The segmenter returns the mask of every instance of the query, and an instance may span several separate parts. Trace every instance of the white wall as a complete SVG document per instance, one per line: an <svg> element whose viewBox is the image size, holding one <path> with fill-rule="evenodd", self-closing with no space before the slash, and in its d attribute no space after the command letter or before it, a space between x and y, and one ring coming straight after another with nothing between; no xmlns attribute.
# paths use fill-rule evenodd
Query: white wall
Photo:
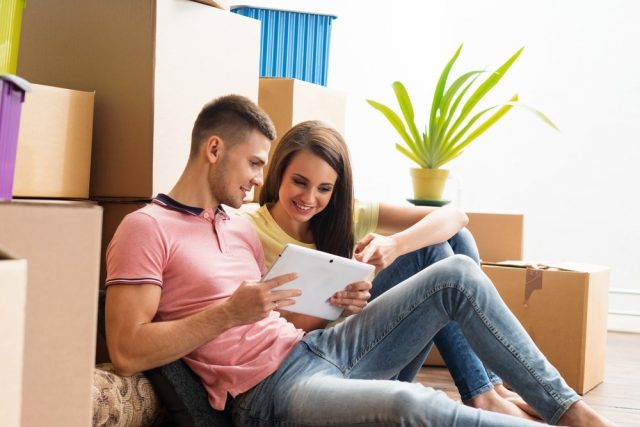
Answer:
<svg viewBox="0 0 640 427"><path fill-rule="evenodd" d="M384 118L365 103L366 97L396 106L390 83L399 79L407 86L418 114L425 116L439 72L461 42L466 43L452 74L484 67L496 68L522 45L526 49L488 99L491 104L505 101L517 91L522 101L544 111L562 129L558 134L525 110L512 110L502 121L470 145L462 157L447 165L462 181L461 207L469 210L516 211L525 213L525 258L536 260L576 260L612 266L611 287L617 289L610 300L610 310L637 326L640 313L640 269L638 259L640 233L635 210L640 174L640 142L637 134L640 123L640 24L640 2L629 0L526 0L449 0L438 2L373 0L366 2L348 1L336 2L334 9L338 16L332 31L329 86L347 91L349 97L347 139L352 151L358 197L403 201L412 194L407 168L412 165L392 147L399 138Z"/></svg>

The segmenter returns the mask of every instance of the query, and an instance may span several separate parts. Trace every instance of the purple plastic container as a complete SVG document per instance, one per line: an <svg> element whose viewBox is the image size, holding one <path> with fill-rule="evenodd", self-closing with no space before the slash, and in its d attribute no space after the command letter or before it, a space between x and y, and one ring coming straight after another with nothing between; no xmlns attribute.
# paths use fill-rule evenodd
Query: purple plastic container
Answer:
<svg viewBox="0 0 640 427"><path fill-rule="evenodd" d="M12 196L14 175L16 159L18 136L20 121L21 108L25 97L25 92L30 91L30 86L27 81L16 76L15 75L0 75L0 87L1 91L0 96L0 200L10 200Z"/></svg>

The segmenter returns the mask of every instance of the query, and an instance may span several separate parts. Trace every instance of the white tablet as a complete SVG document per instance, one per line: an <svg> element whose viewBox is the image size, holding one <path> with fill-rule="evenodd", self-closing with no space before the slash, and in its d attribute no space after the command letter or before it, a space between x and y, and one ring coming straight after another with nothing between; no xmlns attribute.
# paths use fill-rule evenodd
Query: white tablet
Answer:
<svg viewBox="0 0 640 427"><path fill-rule="evenodd" d="M354 260L291 244L287 244L262 280L268 280L280 275L294 272L298 273L298 278L275 289L289 289L294 288L301 289L302 295L296 298L296 304L285 307L285 310L314 316L330 320L334 320L340 316L342 310L330 304L327 300L338 291L342 290L349 284L367 279L374 271L374 266Z"/></svg>

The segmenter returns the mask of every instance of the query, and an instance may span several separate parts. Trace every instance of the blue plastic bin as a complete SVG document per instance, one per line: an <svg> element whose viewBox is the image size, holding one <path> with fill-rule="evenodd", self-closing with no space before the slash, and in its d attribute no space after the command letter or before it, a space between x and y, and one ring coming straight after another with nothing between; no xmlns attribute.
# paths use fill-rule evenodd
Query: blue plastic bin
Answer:
<svg viewBox="0 0 640 427"><path fill-rule="evenodd" d="M232 7L232 12L261 21L260 75L264 77L288 77L326 86L327 79L331 28L332 22L337 16L243 6Z"/></svg>

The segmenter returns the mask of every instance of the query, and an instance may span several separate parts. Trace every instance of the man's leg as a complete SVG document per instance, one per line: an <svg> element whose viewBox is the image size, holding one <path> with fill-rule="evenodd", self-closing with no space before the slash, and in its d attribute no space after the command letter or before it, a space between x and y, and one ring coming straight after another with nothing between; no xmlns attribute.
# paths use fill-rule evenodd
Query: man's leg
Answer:
<svg viewBox="0 0 640 427"><path fill-rule="evenodd" d="M567 385L539 351L516 319L506 307L492 284L475 263L467 257L456 255L431 266L373 301L363 312L330 329L309 334L304 340L313 352L336 366L345 378L372 379L389 378L401 367L405 366L419 354L437 331L450 321L456 321L476 353L499 374L548 421L555 422L578 397Z"/></svg>
<svg viewBox="0 0 640 427"><path fill-rule="evenodd" d="M493 388L493 384L502 384L500 378L488 371L472 350L457 324L451 323L443 328L435 335L433 340L441 354L464 402ZM463 229L446 242L426 247L399 257L396 261L379 273L373 281L372 301L383 293L401 282L439 261L455 254L465 254L479 263L478 250L472 235L467 229ZM431 348L431 343L394 377L401 381L412 382L422 366Z"/></svg>
<svg viewBox="0 0 640 427"><path fill-rule="evenodd" d="M481 411L458 404L442 393L418 384L386 380L378 381L348 378L335 364L319 355L302 341L277 371L257 386L233 400L231 406L234 424L240 426L356 426L360 427L386 425L445 427L491 426L496 427L517 426L534 427L540 424L486 411Z"/></svg>

